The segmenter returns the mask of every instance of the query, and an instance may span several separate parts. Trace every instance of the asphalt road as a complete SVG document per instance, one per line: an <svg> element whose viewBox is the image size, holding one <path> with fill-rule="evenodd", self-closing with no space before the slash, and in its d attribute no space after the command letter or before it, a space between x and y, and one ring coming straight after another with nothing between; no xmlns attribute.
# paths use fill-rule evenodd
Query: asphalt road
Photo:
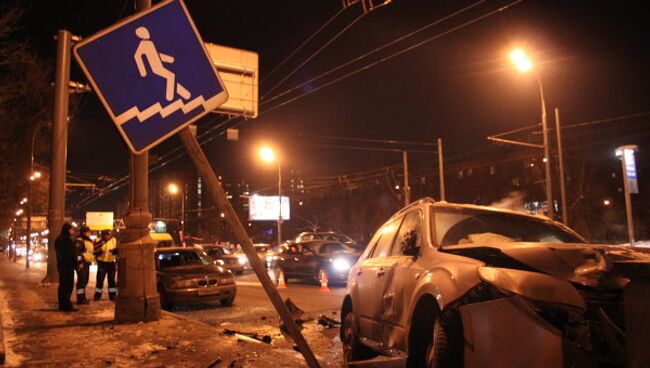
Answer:
<svg viewBox="0 0 650 368"><path fill-rule="evenodd" d="M177 306L171 311L187 318L200 321L215 326L220 333L229 330L270 336L272 340L272 345L279 348L291 348L292 342L286 338L279 329L279 318L269 299L254 273L248 271L243 275L237 277L237 294L234 304L229 307L221 307L218 302L192 305ZM285 289L279 290L283 300L290 298L305 314L299 318L306 321L303 325L303 335L323 367L342 367L342 346L338 336L339 327L327 328L317 323L319 317L323 315L336 320L340 320L339 313L342 300L345 294L345 286L329 286L329 292L321 292L320 286L309 280L304 281L292 279Z"/></svg>

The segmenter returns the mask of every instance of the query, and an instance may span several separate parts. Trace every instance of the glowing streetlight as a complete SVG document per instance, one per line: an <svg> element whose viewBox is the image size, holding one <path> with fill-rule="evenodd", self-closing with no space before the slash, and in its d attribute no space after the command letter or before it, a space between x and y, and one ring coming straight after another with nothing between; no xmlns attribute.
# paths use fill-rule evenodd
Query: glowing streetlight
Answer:
<svg viewBox="0 0 650 368"><path fill-rule="evenodd" d="M170 194L175 195L180 193L181 201L181 226L180 239L182 244L185 245L184 239L185 231L185 197L184 193L181 193L181 190L178 185L174 183L170 183L167 187L167 190Z"/></svg>
<svg viewBox="0 0 650 368"><path fill-rule="evenodd" d="M282 241L282 194L281 185L282 183L281 166L279 158L271 147L267 146L262 146L259 150L259 156L262 161L269 163L277 162L278 170L278 199L279 205L277 225L277 240L278 246Z"/></svg>
<svg viewBox="0 0 650 368"><path fill-rule="evenodd" d="M603 200L603 205L605 206L609 206L611 203L611 201L607 199Z"/></svg>
<svg viewBox="0 0 650 368"><path fill-rule="evenodd" d="M276 155L274 151L271 147L267 146L263 146L259 151L259 155L262 160L267 163L271 163L275 161L277 159Z"/></svg>
<svg viewBox="0 0 650 368"><path fill-rule="evenodd" d="M510 59L515 66L520 72L525 73L529 72L533 67L533 63L524 50L518 48L510 52Z"/></svg>

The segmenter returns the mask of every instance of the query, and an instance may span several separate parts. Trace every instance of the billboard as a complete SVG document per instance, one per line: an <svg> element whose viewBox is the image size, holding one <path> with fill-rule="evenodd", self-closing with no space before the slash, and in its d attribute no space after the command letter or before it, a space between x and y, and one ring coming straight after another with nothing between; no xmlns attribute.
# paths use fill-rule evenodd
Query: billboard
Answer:
<svg viewBox="0 0 650 368"><path fill-rule="evenodd" d="M107 229L112 230L113 228L113 220L114 216L113 212L86 212L86 224L91 230L96 231Z"/></svg>
<svg viewBox="0 0 650 368"><path fill-rule="evenodd" d="M253 195L249 197L249 220L254 221L277 221L280 216L280 202L277 196L267 196ZM281 203L281 214L283 220L290 220L290 201L288 196L282 196Z"/></svg>
<svg viewBox="0 0 650 368"><path fill-rule="evenodd" d="M625 171L626 179L628 183L628 189L630 193L637 194L639 193L637 177L637 172L635 160L635 154L634 149L625 148L623 151L623 158L625 167Z"/></svg>

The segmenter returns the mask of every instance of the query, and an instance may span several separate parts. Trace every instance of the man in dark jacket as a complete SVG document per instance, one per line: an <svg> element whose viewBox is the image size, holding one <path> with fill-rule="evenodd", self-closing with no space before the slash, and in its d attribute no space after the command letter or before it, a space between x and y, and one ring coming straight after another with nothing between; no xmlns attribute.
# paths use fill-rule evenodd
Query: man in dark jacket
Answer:
<svg viewBox="0 0 650 368"><path fill-rule="evenodd" d="M55 242L55 247L59 280L58 293L59 311L78 311L73 306L71 300L71 295L74 283L74 274L76 266L76 251L74 239L75 231L71 224L65 223L62 227L61 231Z"/></svg>

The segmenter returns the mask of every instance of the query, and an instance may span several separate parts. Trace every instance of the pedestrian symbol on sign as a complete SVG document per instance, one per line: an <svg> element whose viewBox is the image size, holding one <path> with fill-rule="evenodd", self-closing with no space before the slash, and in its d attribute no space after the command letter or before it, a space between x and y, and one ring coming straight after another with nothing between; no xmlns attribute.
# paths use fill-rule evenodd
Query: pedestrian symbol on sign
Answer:
<svg viewBox="0 0 650 368"><path fill-rule="evenodd" d="M172 0L162 2L146 11L142 12L82 41L74 47L75 56L130 149L137 154L147 150L218 107L227 100L228 95L205 49L204 45L182 1Z"/></svg>
<svg viewBox="0 0 650 368"><path fill-rule="evenodd" d="M166 79L166 100L170 102L173 98L175 89L182 98L186 99L190 99L190 93L179 83L175 83L175 74L164 67L163 63L174 63L174 57L158 52L154 44L150 39L150 33L146 27L140 27L136 29L135 33L141 40L134 56L136 64L142 78L147 76L147 70L144 64L145 59L147 61L153 73Z"/></svg>

